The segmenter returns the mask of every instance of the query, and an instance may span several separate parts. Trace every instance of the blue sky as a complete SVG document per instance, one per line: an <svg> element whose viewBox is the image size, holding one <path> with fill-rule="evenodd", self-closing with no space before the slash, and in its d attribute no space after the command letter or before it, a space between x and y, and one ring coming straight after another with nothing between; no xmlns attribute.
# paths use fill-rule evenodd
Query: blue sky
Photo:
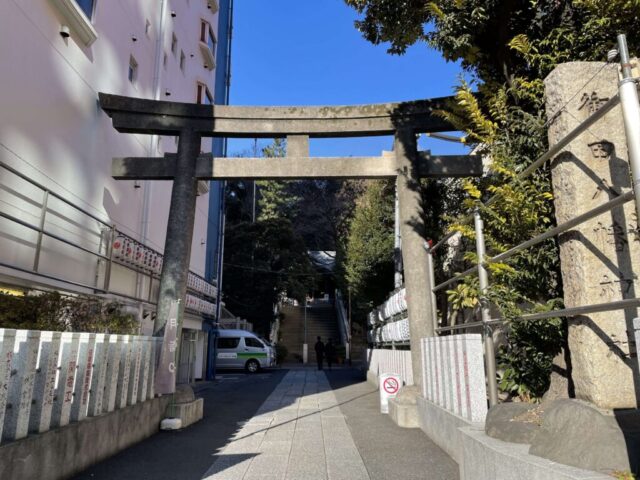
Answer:
<svg viewBox="0 0 640 480"><path fill-rule="evenodd" d="M431 50L424 44L412 46L404 56L389 56L384 45L374 46L364 40L354 26L358 14L341 0L234 0L234 33L232 42L232 75L230 103L236 105L329 105L379 103L427 98L451 95L461 73L459 64L445 62L437 51ZM312 156L379 155L382 150L391 150L392 140L388 137L352 139L327 139L310 141ZM457 144L431 139L420 139L420 149L431 149L434 154L461 153L465 148ZM232 140L229 145L229 156L252 148L253 140ZM269 142L263 139L259 144L263 145Z"/></svg>

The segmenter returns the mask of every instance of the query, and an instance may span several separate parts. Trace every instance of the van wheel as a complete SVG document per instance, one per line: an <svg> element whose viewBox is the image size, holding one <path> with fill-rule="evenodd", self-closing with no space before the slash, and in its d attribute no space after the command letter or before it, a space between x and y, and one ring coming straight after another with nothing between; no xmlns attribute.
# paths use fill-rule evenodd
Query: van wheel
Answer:
<svg viewBox="0 0 640 480"><path fill-rule="evenodd" d="M260 364L254 359L252 359L246 362L245 368L248 373L256 373L258 372L260 368Z"/></svg>

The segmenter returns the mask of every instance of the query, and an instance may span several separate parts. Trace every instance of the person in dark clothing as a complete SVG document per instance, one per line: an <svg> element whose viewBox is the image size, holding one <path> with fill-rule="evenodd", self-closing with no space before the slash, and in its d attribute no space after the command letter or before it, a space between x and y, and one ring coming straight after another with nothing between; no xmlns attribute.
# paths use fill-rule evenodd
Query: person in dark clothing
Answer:
<svg viewBox="0 0 640 480"><path fill-rule="evenodd" d="M321 341L321 337L319 335L318 337L314 347L316 355L318 367L318 370L323 370L323 362L325 347L324 343Z"/></svg>
<svg viewBox="0 0 640 480"><path fill-rule="evenodd" d="M325 347L325 356L327 364L329 370L331 370L332 366L332 362L333 364L335 360L335 355L336 351L332 341L332 339L328 339L327 343Z"/></svg>

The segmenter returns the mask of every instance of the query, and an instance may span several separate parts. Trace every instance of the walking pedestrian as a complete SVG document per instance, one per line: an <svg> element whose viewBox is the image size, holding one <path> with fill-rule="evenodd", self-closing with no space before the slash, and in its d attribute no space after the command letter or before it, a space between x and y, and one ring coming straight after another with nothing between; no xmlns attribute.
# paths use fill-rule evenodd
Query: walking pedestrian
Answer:
<svg viewBox="0 0 640 480"><path fill-rule="evenodd" d="M314 347L316 355L318 370L323 370L323 359L324 355L325 347L324 343L321 341L321 337L319 336L318 336Z"/></svg>
<svg viewBox="0 0 640 480"><path fill-rule="evenodd" d="M330 371L332 368L332 363L334 363L335 359L335 354L336 352L332 339L328 339L327 343L325 347L325 355L328 368Z"/></svg>

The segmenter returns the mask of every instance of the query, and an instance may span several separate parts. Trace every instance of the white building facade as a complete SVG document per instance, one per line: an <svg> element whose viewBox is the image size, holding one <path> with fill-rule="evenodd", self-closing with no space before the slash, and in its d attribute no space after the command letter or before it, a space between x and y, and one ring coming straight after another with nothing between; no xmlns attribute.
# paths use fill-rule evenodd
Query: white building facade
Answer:
<svg viewBox="0 0 640 480"><path fill-rule="evenodd" d="M142 333L151 333L168 217L171 182L114 181L110 176L111 158L127 156L160 157L177 149L176 138L119 134L97 104L98 92L170 101L212 103L215 81L218 5L216 0L3 0L0 4L0 250L0 287L52 289L119 299L140 316ZM184 322L185 333L180 363L189 365L181 380L203 379L207 344L202 322L215 313L216 286L204 281L209 210L208 185L201 181L191 255L189 287ZM211 151L211 140L203 140L202 151Z"/></svg>

